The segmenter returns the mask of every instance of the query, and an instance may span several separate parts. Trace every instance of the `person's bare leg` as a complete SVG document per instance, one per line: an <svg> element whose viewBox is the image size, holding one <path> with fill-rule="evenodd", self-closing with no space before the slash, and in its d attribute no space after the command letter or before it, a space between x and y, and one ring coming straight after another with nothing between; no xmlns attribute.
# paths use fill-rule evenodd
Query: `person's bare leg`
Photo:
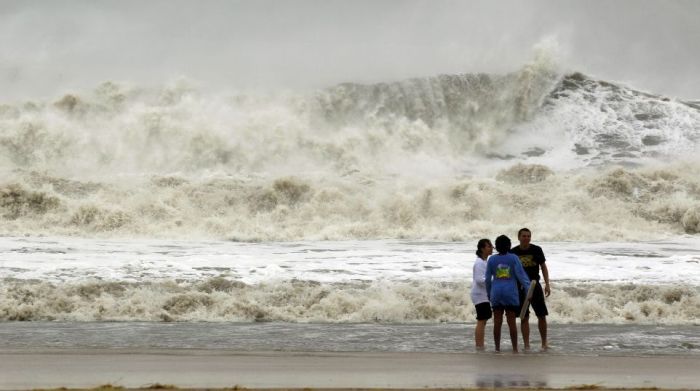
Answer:
<svg viewBox="0 0 700 391"><path fill-rule="evenodd" d="M478 320L477 323L475 331L475 341L476 349L479 350L484 350L485 330L487 320Z"/></svg>
<svg viewBox="0 0 700 391"><path fill-rule="evenodd" d="M547 334L547 323L545 315L540 317L538 317L538 327L541 338L541 345L543 350L544 350L548 349Z"/></svg>
<svg viewBox="0 0 700 391"><path fill-rule="evenodd" d="M526 314L524 318L524 319L521 320L521 332L523 337L524 347L525 351L530 349L530 344L529 337L530 333L529 322L529 314Z"/></svg>
<svg viewBox="0 0 700 391"><path fill-rule="evenodd" d="M500 350L501 329L503 318L503 309L494 310L494 328L493 332L494 338L495 349L498 353Z"/></svg>
<svg viewBox="0 0 700 391"><path fill-rule="evenodd" d="M514 353L518 353L518 342L517 344L518 337L516 320L515 311L506 311L506 317L509 329L512 347Z"/></svg>

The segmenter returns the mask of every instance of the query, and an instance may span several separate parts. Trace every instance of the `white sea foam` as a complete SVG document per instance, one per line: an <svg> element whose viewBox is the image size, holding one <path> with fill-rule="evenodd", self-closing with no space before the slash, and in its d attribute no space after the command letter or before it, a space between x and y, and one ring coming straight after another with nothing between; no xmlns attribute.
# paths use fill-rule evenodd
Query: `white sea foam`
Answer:
<svg viewBox="0 0 700 391"><path fill-rule="evenodd" d="M423 280L449 282L468 281L474 249L474 243L399 241L372 241L256 243L243 243L211 241L129 240L100 240L69 238L0 237L0 270L5 278L21 280L35 280L53 283L76 283L89 280L137 283L144 281L200 281L216 277L226 277L247 285L276 280L295 280L328 283L371 282L380 280L401 281ZM700 242L693 236L670 241L633 243L611 242L592 243L580 242L553 242L544 244L550 259L549 268L558 281L657 284L671 284L681 281L700 285Z"/></svg>
<svg viewBox="0 0 700 391"><path fill-rule="evenodd" d="M197 282L165 282L135 283L98 281L56 285L46 282L5 280L0 291L0 320L118 321L227 321L241 322L264 321L307 322L374 322L397 323L472 322L475 317L474 307L468 299L469 288L467 284L420 281L407 282L377 281L370 283L316 283L305 281L276 281L246 285L223 278L215 278ZM557 323L697 324L700 305L700 288L691 285L593 284L559 283L548 301L551 321Z"/></svg>
<svg viewBox="0 0 700 391"><path fill-rule="evenodd" d="M517 230L520 226L529 226L536 230L542 240L554 241L569 240L591 241L659 239L700 232L700 180L692 163L678 163L657 168L617 168L561 173L542 166L516 164L491 178L470 177L428 180L424 181L357 176L330 178L307 176L283 177L274 179L225 177L189 179L178 176L140 178L111 183L70 180L33 172L15 172L3 177L8 183L0 186L0 234L43 234L130 238L139 237L231 239L241 241L379 239L388 238L463 240Z"/></svg>
<svg viewBox="0 0 700 391"><path fill-rule="evenodd" d="M1 238L0 271L5 278L0 291L0 317L13 320L72 320L217 321L368 322L447 322L470 321L475 314L468 298L473 246L462 243L439 243L384 241L340 242L260 243L144 241L101 241L59 238ZM700 255L697 239L689 238L673 242L643 243L544 243L554 292L548 302L553 322L644 323L693 324L697 323L700 297Z"/></svg>
<svg viewBox="0 0 700 391"><path fill-rule="evenodd" d="M0 105L0 221L1 247L0 317L4 319L126 320L241 320L425 322L471 320L473 308L466 300L473 245L463 245L529 226L545 244L556 292L550 300L554 322L697 322L699 274L696 235L700 230L700 179L696 154L700 137L700 108L694 103L673 100L577 74L561 75L547 61L537 61L514 73L499 75L445 75L369 85L348 83L309 93L290 93L210 95L180 83L160 90L106 83L90 92L68 94L61 98Z"/></svg>
<svg viewBox="0 0 700 391"><path fill-rule="evenodd" d="M692 103L676 101L576 74L562 76L545 60L506 75L446 75L371 85L349 83L306 94L209 95L180 84L157 91L106 83L93 92L68 95L51 103L40 101L0 106L0 232L11 235L36 234L112 237L189 237L251 241L270 240L331 240L395 238L459 240L533 226L544 240L637 240L700 232L700 185L695 154L700 133L700 109Z"/></svg>

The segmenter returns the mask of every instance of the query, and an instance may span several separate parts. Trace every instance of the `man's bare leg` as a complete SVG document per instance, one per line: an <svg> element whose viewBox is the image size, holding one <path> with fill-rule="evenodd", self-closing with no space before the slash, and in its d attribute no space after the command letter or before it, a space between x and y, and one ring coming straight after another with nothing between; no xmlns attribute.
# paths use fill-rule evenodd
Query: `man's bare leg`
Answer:
<svg viewBox="0 0 700 391"><path fill-rule="evenodd" d="M484 345L485 333L485 329L487 320L478 320L477 323L475 331L475 341L476 349L481 351L485 349Z"/></svg>
<svg viewBox="0 0 700 391"><path fill-rule="evenodd" d="M495 349L498 353L500 350L501 329L503 318L503 309L494 310L494 328L493 330Z"/></svg>
<svg viewBox="0 0 700 391"><path fill-rule="evenodd" d="M544 350L548 349L547 336L547 323L545 315L540 317L538 317L538 327L541 338L541 345L543 350Z"/></svg>
<svg viewBox="0 0 700 391"><path fill-rule="evenodd" d="M510 335L513 352L516 353L518 352L518 345L517 341L518 339L517 334L518 336L517 329L516 316L514 311L506 311L506 317L509 328Z"/></svg>
<svg viewBox="0 0 700 391"><path fill-rule="evenodd" d="M523 337L524 347L525 351L530 349L530 344L529 337L530 333L529 322L529 314L527 314L521 321L521 332Z"/></svg>

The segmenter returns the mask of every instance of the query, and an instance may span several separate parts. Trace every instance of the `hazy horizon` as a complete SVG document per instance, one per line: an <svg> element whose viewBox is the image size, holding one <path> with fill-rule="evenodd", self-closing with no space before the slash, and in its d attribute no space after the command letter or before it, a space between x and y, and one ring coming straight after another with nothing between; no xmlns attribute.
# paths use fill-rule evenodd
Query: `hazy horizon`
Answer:
<svg viewBox="0 0 700 391"><path fill-rule="evenodd" d="M500 73L516 70L533 59L535 48L546 46L563 71L578 71L647 91L685 99L700 99L700 78L696 72L700 54L700 24L696 23L700 3L691 1L533 1L466 2L318 1L211 1L203 3L188 1L115 2L99 1L28 2L6 1L0 3L0 42L5 49L0 55L1 100L52 98L66 93L92 88L105 81L160 85L184 78L206 89L222 91L244 89L297 89L316 88L351 81L367 83L433 75L475 72Z"/></svg>

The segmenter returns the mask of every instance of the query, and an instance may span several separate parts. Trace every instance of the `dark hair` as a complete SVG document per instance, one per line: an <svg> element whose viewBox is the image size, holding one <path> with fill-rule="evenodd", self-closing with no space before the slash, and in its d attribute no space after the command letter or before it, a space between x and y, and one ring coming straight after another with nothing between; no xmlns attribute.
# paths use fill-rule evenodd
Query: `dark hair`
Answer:
<svg viewBox="0 0 700 391"><path fill-rule="evenodd" d="M477 246L476 255L481 258L482 258L482 250L486 245L491 243L489 239L484 238L479 240Z"/></svg>
<svg viewBox="0 0 700 391"><path fill-rule="evenodd" d="M522 232L526 232L531 233L531 231L527 228L521 228L518 232L518 236L519 238Z"/></svg>
<svg viewBox="0 0 700 391"><path fill-rule="evenodd" d="M497 250L499 254L504 254L508 253L511 248L511 240L505 235L500 235L500 236L496 238L495 243L496 250Z"/></svg>

